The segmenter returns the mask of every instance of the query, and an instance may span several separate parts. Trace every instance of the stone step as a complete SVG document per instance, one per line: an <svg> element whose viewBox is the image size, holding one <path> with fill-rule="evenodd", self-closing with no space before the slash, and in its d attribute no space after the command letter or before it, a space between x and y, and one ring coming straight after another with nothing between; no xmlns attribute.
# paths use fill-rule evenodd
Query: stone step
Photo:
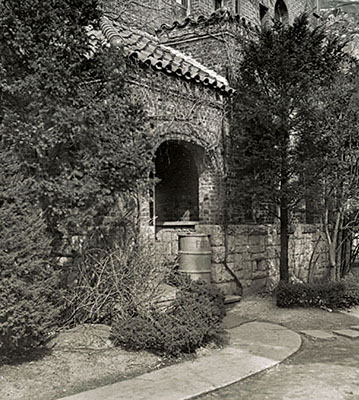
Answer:
<svg viewBox="0 0 359 400"><path fill-rule="evenodd" d="M355 325L357 326L352 326L349 328L355 330L359 331L359 325Z"/></svg>
<svg viewBox="0 0 359 400"><path fill-rule="evenodd" d="M304 330L300 332L300 333L311 338L311 339L322 340L334 340L337 336L334 335L334 334L320 330Z"/></svg>
<svg viewBox="0 0 359 400"><path fill-rule="evenodd" d="M351 329L344 329L340 330L332 331L337 335L352 339L356 339L359 338L359 331Z"/></svg>
<svg viewBox="0 0 359 400"><path fill-rule="evenodd" d="M229 304L240 302L242 297L240 296L234 295L230 295L225 297L225 303L226 305Z"/></svg>

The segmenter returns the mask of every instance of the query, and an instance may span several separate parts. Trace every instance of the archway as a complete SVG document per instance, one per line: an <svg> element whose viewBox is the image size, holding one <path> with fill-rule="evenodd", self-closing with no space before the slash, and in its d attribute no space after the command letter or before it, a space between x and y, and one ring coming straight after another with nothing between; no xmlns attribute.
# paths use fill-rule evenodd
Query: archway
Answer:
<svg viewBox="0 0 359 400"><path fill-rule="evenodd" d="M198 159L200 155L200 147L184 142L171 140L165 142L160 145L156 152L155 159L155 167L157 182L155 187L153 213L155 217L156 223L180 221L198 221L199 217L199 170Z"/></svg>
<svg viewBox="0 0 359 400"><path fill-rule="evenodd" d="M282 0L277 0L275 5L274 14L275 20L280 22L284 24L288 24L289 22L289 15L287 7L284 1Z"/></svg>

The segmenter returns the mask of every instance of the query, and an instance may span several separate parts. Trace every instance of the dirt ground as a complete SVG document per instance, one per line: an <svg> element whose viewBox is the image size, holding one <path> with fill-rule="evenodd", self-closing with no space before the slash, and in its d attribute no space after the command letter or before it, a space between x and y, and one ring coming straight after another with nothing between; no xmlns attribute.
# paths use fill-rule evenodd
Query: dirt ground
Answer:
<svg viewBox="0 0 359 400"><path fill-rule="evenodd" d="M62 333L49 344L51 348L48 353L42 354L36 359L11 365L7 364L0 366L0 399L23 400L51 400L135 376L164 366L173 361L166 360L147 352L129 352L112 346L108 339L110 328L103 325L94 326L86 325ZM358 323L358 319L346 314L315 309L278 309L271 297L256 297L245 298L239 304L228 306L228 312L223 324L227 329L249 321L269 321L283 325L293 330L298 331L305 329L335 329L347 327ZM217 351L214 347L199 350L199 356Z"/></svg>
<svg viewBox="0 0 359 400"><path fill-rule="evenodd" d="M23 400L52 400L126 379L181 361L181 357L175 360L163 358L145 351L133 352L114 347L109 339L110 329L107 325L95 325L85 324L63 332L48 344L49 350L34 355L32 359L11 364L3 363L0 367L0 399ZM198 357L217 351L217 348L213 345L198 350Z"/></svg>

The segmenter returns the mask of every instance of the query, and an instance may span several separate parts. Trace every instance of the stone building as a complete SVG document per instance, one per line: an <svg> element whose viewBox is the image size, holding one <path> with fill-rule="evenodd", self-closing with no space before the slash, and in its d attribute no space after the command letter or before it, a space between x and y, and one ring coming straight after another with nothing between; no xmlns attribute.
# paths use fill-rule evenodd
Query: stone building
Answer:
<svg viewBox="0 0 359 400"><path fill-rule="evenodd" d="M313 0L177 0L143 0L140 7L137 2L112 0L107 2L108 12L101 22L102 35L114 47L121 46L129 57L136 58L142 68L134 74L130 74L129 79L135 94L143 100L151 120L151 127L156 148L155 165L158 182L142 205L142 215L143 225L155 238L159 251L174 257L178 254L178 235L184 232L200 232L210 235L212 280L228 294L237 294L240 280L246 292L253 292L273 287L278 279L279 269L279 228L274 224L261 225L240 221L235 224L225 215L226 201L224 188L225 182L225 146L228 124L225 107L233 92L230 83L230 62L236 47L232 46L235 37L250 35L253 28L257 25L269 23L275 18L289 23L301 12L313 10ZM316 260L315 275L325 274L326 252L317 227L310 225L298 225L292 231L290 241L290 263L293 275L303 280L309 279L311 261Z"/></svg>

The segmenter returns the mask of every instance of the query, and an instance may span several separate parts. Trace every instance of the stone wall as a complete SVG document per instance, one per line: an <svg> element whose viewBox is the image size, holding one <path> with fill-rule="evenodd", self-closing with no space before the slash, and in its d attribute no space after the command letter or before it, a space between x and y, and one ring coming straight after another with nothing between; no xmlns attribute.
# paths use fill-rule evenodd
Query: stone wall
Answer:
<svg viewBox="0 0 359 400"><path fill-rule="evenodd" d="M256 293L273 289L279 280L279 265L280 243L278 227L274 225L230 225L225 236L223 226L217 225L202 225L192 227L183 227L179 230L172 228L164 227L157 232L156 239L157 246L161 252L174 258L178 253L178 233L196 231L210 235L210 240L212 255L212 263L211 267L212 281L228 295L237 294L238 288L232 276L226 268L226 263L240 280L244 289L244 294ZM290 275L292 279L306 282L324 278L328 275L328 263L325 239L318 226L301 224L293 227L290 235L289 254Z"/></svg>

